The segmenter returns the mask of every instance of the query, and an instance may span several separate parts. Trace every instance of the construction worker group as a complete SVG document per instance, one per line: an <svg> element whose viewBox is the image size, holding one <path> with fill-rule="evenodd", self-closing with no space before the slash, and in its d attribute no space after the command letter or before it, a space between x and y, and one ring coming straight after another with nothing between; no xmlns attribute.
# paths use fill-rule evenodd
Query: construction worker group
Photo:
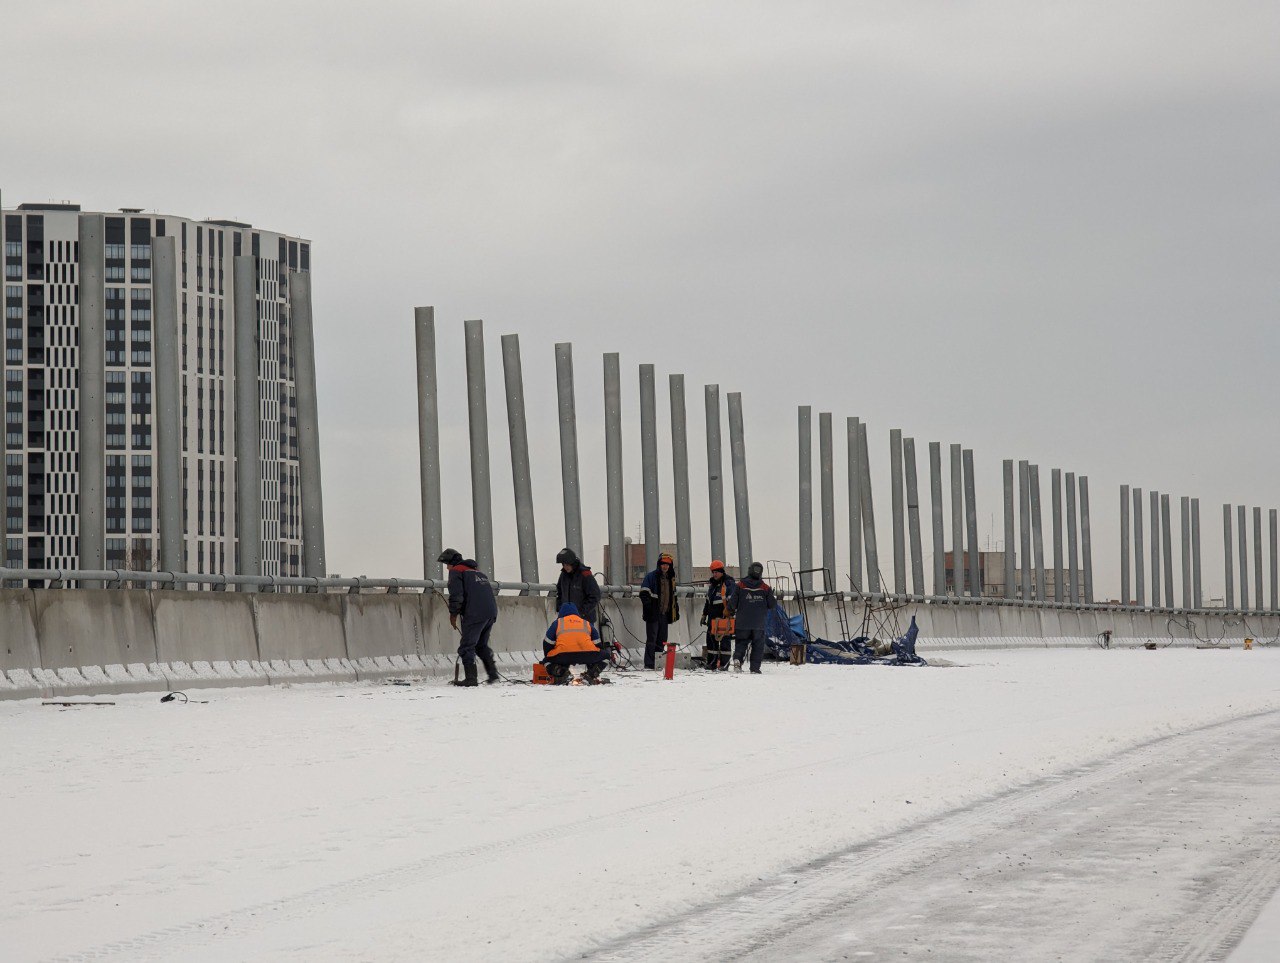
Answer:
<svg viewBox="0 0 1280 963"><path fill-rule="evenodd" d="M706 667L711 670L742 670L745 661L751 673L760 674L768 615L778 604L771 587L763 581L763 565L753 561L740 581L729 577L721 560L712 561L700 621L706 628ZM558 616L543 636L544 666L554 685L572 682L571 666L585 666L582 681L592 685L603 681L601 674L610 657L601 637L601 589L592 570L584 565L575 550L564 548L555 556L561 570L551 596ZM501 680L488 639L498 616L495 591L487 575L455 549L445 549L437 560L448 567L448 607L451 626L460 632L458 658L463 674L454 684L467 687L479 685L477 659L485 669L488 684ZM657 669L658 655L667 644L669 625L680 618L674 559L666 552L659 555L657 567L643 578L640 593L645 630L644 669Z"/></svg>

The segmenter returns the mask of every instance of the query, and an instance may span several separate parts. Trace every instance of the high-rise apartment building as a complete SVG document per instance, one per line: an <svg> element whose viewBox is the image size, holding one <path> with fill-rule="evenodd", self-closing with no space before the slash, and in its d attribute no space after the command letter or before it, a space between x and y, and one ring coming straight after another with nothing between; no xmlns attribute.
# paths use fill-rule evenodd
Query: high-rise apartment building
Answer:
<svg viewBox="0 0 1280 963"><path fill-rule="evenodd" d="M5 352L3 362L6 491L4 567L12 568L94 568L155 569L160 565L161 523L156 486L160 452L157 434L157 383L164 373L154 353L157 302L167 293L175 315L181 417L182 569L200 573L245 571L237 556L236 389L253 389L257 399L261 545L251 556L250 575L303 575L302 462L299 451L299 376L307 380L314 400L314 365L309 356L298 364L292 286L307 285L305 347L310 351L310 242L230 220L195 220L128 209L110 213L85 213L74 204L23 204L0 213L4 258ZM103 438L101 505L81 505L81 461L83 438ZM234 282L236 257L252 257L256 318L237 318ZM236 331L244 322L257 325L257 371L236 371ZM83 306L93 303L93 356L104 355L103 382L82 369ZM176 259L171 292L162 291L153 270L153 248L171 238ZM103 530L81 545L81 527L87 521ZM102 408L81 395L81 376ZM80 249L83 236L95 238L90 251ZM94 429L81 434L82 418Z"/></svg>

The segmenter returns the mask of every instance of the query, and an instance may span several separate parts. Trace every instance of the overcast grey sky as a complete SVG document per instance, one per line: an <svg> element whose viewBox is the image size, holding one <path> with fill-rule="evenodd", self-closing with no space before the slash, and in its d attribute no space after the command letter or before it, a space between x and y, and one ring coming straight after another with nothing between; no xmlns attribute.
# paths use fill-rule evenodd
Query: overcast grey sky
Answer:
<svg viewBox="0 0 1280 963"><path fill-rule="evenodd" d="M132 205L192 217L232 217L313 239L328 555L334 572L414 576L421 573L412 306L435 304L445 387L446 541L471 552L461 319L486 319L499 576L517 574L498 335L520 333L532 436L540 556L549 560L562 543L552 343L575 342L587 560L598 564L605 535L600 353L622 352L627 429L628 531L640 524L637 363L656 363L664 440L667 372L687 374L697 560L707 555L701 385L744 391L755 548L762 558L796 557L795 406L868 420L885 572L889 573L888 428L929 440L975 448L983 544L1000 544L1000 459L1023 458L1090 476L1097 596L1118 593L1118 485L1173 493L1201 497L1207 595L1221 593L1221 503L1280 506L1275 396L1280 238L1280 7L1271 2L928 2L518 3L0 0L3 59L0 180L6 203L70 198L93 210ZM662 441L664 537L673 537L669 443Z"/></svg>

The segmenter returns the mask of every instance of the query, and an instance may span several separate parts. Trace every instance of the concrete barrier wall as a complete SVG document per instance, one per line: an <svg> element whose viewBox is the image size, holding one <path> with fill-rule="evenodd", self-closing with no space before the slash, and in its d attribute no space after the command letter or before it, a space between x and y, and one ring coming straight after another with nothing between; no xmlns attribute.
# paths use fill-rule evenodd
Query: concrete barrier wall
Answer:
<svg viewBox="0 0 1280 963"><path fill-rule="evenodd" d="M184 592L172 590L0 590L0 699L286 682L351 681L409 675L453 675L459 634L449 626L446 600L437 592L363 595ZM1094 646L1103 630L1112 631L1112 645L1236 643L1248 636L1267 643L1280 638L1280 615L1242 615L1233 612L1187 613L1062 607L924 603L905 606L895 613L897 629L904 632L913 614L920 629L918 649L923 654L946 649ZM541 639L553 617L548 598L503 596L491 641L501 665L518 678L541 653ZM638 664L645 632L638 598L603 600L617 639ZM701 654L701 597L681 599L682 616L668 634L689 655ZM816 600L807 606L812 633L825 639L841 637L836 603ZM850 634L859 634L864 607L846 604ZM884 636L893 630L891 623L875 633ZM797 612L795 602L786 602L787 613Z"/></svg>

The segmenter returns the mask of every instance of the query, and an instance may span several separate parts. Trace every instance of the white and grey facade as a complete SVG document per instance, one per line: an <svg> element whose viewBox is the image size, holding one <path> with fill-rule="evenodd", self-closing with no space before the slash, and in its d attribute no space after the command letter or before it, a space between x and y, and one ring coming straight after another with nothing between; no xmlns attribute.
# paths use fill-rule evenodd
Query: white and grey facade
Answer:
<svg viewBox="0 0 1280 963"><path fill-rule="evenodd" d="M314 374L310 330L310 242L232 221L200 221L127 209L111 213L88 213L71 204L23 204L0 215L4 257L5 355L3 364L6 482L4 567L35 569L181 569L188 572L293 576L323 573L322 529L315 525L308 567L303 540L303 500L319 505L318 451L307 466L311 497L304 498L305 428L314 443L315 425L300 425L299 394L314 418ZM172 338L179 412L172 436L181 439L180 460L159 443L165 359L156 352L166 333ZM181 559L162 557L164 518L158 495L168 465L180 479L181 507L172 502L182 530ZM238 503L237 440L257 451L257 509ZM237 316L234 283L238 256L247 281L240 302L256 332L244 371L237 370L236 334L244 320ZM251 393L259 424L238 438L236 390ZM245 518L248 532L259 531L257 550L240 551L238 532ZM171 246L173 260L167 272L157 264ZM308 356L298 359L299 342Z"/></svg>

